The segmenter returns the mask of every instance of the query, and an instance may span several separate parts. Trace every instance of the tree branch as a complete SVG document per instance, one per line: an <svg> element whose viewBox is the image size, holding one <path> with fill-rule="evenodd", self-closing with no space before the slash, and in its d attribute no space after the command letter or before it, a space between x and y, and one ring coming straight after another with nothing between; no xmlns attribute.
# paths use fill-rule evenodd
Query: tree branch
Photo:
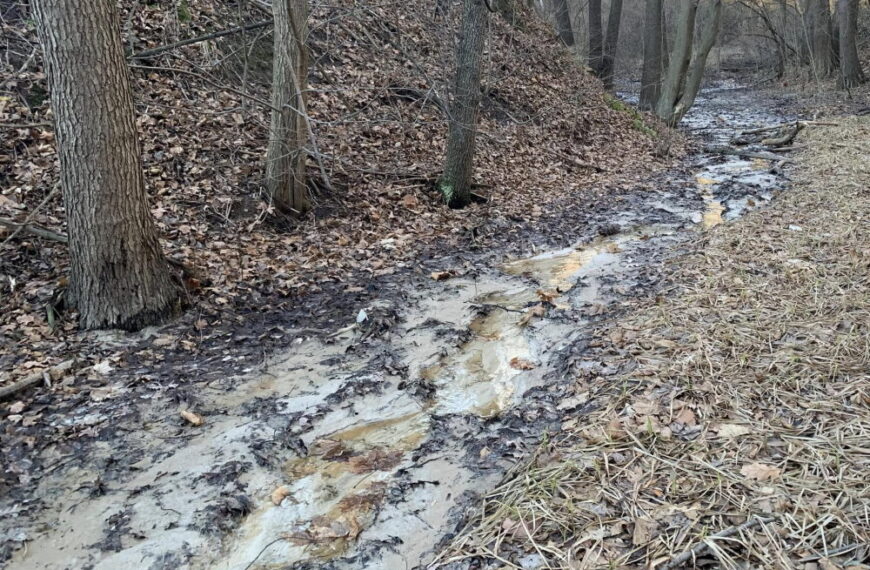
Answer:
<svg viewBox="0 0 870 570"><path fill-rule="evenodd" d="M272 24L273 20L271 19L206 34L169 44L145 50L128 56L127 60L132 60L149 58L178 48L230 35L254 30L266 27Z"/></svg>

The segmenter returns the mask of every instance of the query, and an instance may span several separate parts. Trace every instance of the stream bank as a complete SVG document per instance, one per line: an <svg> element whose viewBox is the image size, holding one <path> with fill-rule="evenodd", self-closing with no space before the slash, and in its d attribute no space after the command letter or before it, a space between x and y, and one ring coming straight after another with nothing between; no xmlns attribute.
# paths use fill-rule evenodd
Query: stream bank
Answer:
<svg viewBox="0 0 870 570"><path fill-rule="evenodd" d="M542 249L514 259L491 251L491 264L449 267L396 297L359 308L355 321L325 340L301 331L290 350L245 375L212 382L178 404L195 403L204 425L170 432L160 425L133 421L125 427L124 446L136 454L123 481L104 483L104 472L120 459L117 442L103 441L93 460L40 481L41 499L52 504L26 529L31 546L15 553L12 568L120 567L155 568L412 568L425 563L465 518L478 495L492 487L510 467L537 446L542 434L571 417L589 412L580 400L563 397L589 341L590 326L619 312L623 299L654 293L661 282L662 262L692 244L703 233L771 199L784 183L783 173L765 162L702 154L688 158L688 173L657 177L652 190L631 196L602 215L568 248ZM712 142L726 142L736 130L779 122L786 117L760 105L754 93L727 85L702 92L684 127ZM159 401L148 412L131 412L136 419L167 412ZM96 419L85 415L66 419L85 427ZM105 398L124 398L124 390L109 387ZM13 515L7 534L18 529ZM621 371L601 370L605 377Z"/></svg>

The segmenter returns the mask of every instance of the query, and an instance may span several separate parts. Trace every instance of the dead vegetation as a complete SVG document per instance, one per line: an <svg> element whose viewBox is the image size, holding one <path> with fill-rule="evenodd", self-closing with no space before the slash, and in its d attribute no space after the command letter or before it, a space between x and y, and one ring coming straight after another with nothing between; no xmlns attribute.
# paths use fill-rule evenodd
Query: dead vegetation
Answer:
<svg viewBox="0 0 870 570"><path fill-rule="evenodd" d="M796 187L781 195L773 206L711 232L700 248L677 263L673 294L661 297L598 331L595 351L581 366L574 397L562 406L578 410L529 462L519 466L485 499L480 511L435 562L434 567L535 568L672 568L713 566L725 568L866 568L870 558L870 490L865 481L870 462L870 298L870 155L870 120L854 118L804 131Z"/></svg>

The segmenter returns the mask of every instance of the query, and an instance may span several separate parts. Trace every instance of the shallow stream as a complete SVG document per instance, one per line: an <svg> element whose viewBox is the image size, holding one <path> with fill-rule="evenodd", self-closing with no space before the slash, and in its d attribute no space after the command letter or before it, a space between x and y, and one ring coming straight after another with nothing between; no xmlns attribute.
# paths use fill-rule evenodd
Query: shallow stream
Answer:
<svg viewBox="0 0 870 570"><path fill-rule="evenodd" d="M643 280L644 270L694 238L771 199L785 181L770 162L704 154L692 158L693 177L651 191L619 212L612 233L559 250L534 252L472 276L463 274L412 293L408 306L362 306L358 324L326 343L301 336L290 352L269 362L264 370L227 389L216 387L201 395L212 411L195 438L155 463L146 461L128 489L148 489L125 502L125 524L144 538L115 552L101 552L95 561L87 549L101 537L92 521L103 521L118 509L118 497L110 494L58 512L57 530L47 532L41 547L18 558L20 568L60 568L89 560L98 568L190 567L235 570L254 568L310 568L398 569L425 566L440 542L460 523L475 494L492 486L553 421L558 421L561 403L548 390L565 379L565 361L581 349L589 326ZM783 121L782 117L755 110L751 92L726 87L704 91L684 124L716 144L725 143L737 130ZM236 527L228 534L200 532L210 524L195 507L216 502L215 485L198 484L234 464L243 465L216 494L225 502L242 493L250 502ZM356 353L362 333L390 319L389 339L368 354Z"/></svg>

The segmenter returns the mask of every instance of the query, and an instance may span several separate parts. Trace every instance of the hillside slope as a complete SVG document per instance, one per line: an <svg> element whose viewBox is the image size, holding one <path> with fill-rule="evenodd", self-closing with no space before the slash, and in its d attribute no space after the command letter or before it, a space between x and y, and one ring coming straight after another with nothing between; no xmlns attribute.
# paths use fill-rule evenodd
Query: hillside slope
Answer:
<svg viewBox="0 0 870 570"><path fill-rule="evenodd" d="M511 22L494 15L484 78L486 88L474 179L489 202L456 212L444 207L431 187L441 168L459 3L452 2L448 17L434 15L430 3L421 0L378 6L340 0L328 5L318 4L311 17L310 108L317 143L308 170L316 199L316 211L300 220L280 216L260 196L267 133L271 39L268 26L171 50L153 58L131 60L143 160L154 213L169 256L191 268L192 305L179 325L196 343L240 325L266 321L256 315L297 307L304 295L330 287L334 292L368 293L361 280L410 269L422 252L435 257L469 242L485 248L516 223L530 224L584 202L607 201L605 185L616 186L656 168L654 131L645 124L652 121L618 104L557 45L549 27L519 8ZM50 112L37 38L24 4L0 3L6 57L0 64L0 216L64 232L64 215L59 193L49 194L58 176ZM57 304L67 266L66 245L24 234L4 244L0 257L0 294L6 309L0 317L0 385L74 354L93 362L117 354L77 333L75 317ZM122 25L125 44L131 53L269 18L256 4L199 0L179 3L166 1L145 4L123 1ZM0 239L11 232L0 226ZM30 214L48 196L48 203Z"/></svg>

